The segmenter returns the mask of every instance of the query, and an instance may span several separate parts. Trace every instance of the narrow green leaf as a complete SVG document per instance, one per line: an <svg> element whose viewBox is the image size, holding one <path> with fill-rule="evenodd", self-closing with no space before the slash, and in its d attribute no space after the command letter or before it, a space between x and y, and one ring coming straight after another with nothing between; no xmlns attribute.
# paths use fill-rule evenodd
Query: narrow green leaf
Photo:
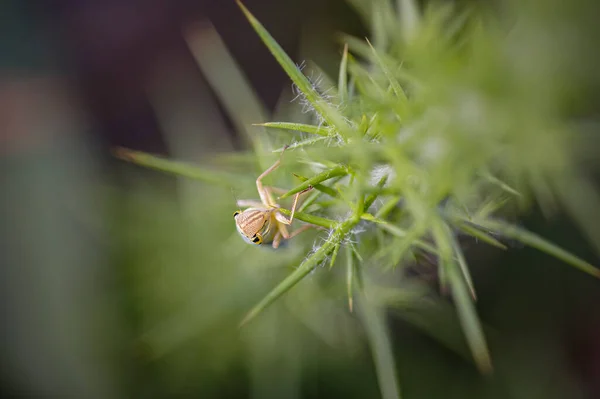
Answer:
<svg viewBox="0 0 600 399"><path fill-rule="evenodd" d="M338 79L338 92L340 99L340 103L345 104L348 99L348 89L347 85L348 75L347 69L348 49L348 44L345 42L342 57L340 64L339 74Z"/></svg>
<svg viewBox="0 0 600 399"><path fill-rule="evenodd" d="M397 205L401 198L400 196L393 196L393 197L383 204L383 205L377 212L375 216L375 217L380 218L385 218Z"/></svg>
<svg viewBox="0 0 600 399"><path fill-rule="evenodd" d="M316 251L304 261L301 265L270 292L256 305L249 311L240 324L240 328L254 318L267 307L293 287L303 279L307 275L321 262L326 258L336 245L340 244L348 232L360 221L354 217L345 221L338 226L330 238Z"/></svg>
<svg viewBox="0 0 600 399"><path fill-rule="evenodd" d="M364 213L361 217L361 219L373 222L377 224L390 233L398 237L403 238L408 238L408 233L400 228L384 220L377 218L370 214ZM431 253L435 254L438 252L436 248L428 244L421 240L415 240L414 245Z"/></svg>
<svg viewBox="0 0 600 399"><path fill-rule="evenodd" d="M330 136L331 129L323 127L299 123L283 122L268 122L266 123L254 124L254 126L264 126L262 127L281 129L297 131L305 133L318 135L321 136Z"/></svg>
<svg viewBox="0 0 600 399"><path fill-rule="evenodd" d="M296 65L263 26L239 0L236 1L238 5L254 29L275 58L294 83L303 94L315 110L326 121L328 125L336 127L343 136L347 137L351 135L350 129L343 117L336 109L328 104L319 94L315 89L307 77L300 71Z"/></svg>
<svg viewBox="0 0 600 399"><path fill-rule="evenodd" d="M341 243L337 243L334 248L332 252L330 263L330 269L333 268L334 265L338 254L339 248L340 250Z"/></svg>
<svg viewBox="0 0 600 399"><path fill-rule="evenodd" d="M371 50L364 40L351 35L345 34L339 34L338 37L339 42L346 44L349 48L348 59L353 58L352 53L368 61L372 56Z"/></svg>
<svg viewBox="0 0 600 399"><path fill-rule="evenodd" d="M356 247L353 243L349 243L350 247L351 247L353 252L354 252L355 257L362 263L363 262L363 258L362 257L358 251Z"/></svg>
<svg viewBox="0 0 600 399"><path fill-rule="evenodd" d="M378 193L374 192L367 197L364 204L364 212L368 212L367 211L378 197ZM384 175L378 182L376 186L379 189L383 188L385 185L387 181L388 177L388 175Z"/></svg>
<svg viewBox="0 0 600 399"><path fill-rule="evenodd" d="M353 251L351 245L345 245L346 253L346 266L347 276L346 280L347 288L347 292L349 311L353 313L353 295L354 287L353 289L354 279L354 264Z"/></svg>
<svg viewBox="0 0 600 399"><path fill-rule="evenodd" d="M418 225L408 230L405 238L400 238L399 240L395 240L392 245L390 245L383 247L379 255L381 257L388 255L387 264L387 269L393 269L398 266L399 266L404 258L411 249L411 248L417 241L422 242L420 239L424 233L424 229Z"/></svg>
<svg viewBox="0 0 600 399"><path fill-rule="evenodd" d="M374 58L376 62L382 70L387 78L396 96L401 99L406 100L407 98L405 93L397 79L396 79L382 59L380 58L375 49L371 44L367 38L367 42L373 54Z"/></svg>
<svg viewBox="0 0 600 399"><path fill-rule="evenodd" d="M213 184L229 187L236 184L243 184L248 180L236 175L213 170L205 169L201 167L171 160L146 153L119 147L112 151L114 156L122 160L127 161L142 166L168 173Z"/></svg>
<svg viewBox="0 0 600 399"><path fill-rule="evenodd" d="M498 248L505 250L508 248L502 243L495 238L484 232L474 227L467 223L463 222L464 223L458 223L457 227L465 233L480 240Z"/></svg>
<svg viewBox="0 0 600 399"><path fill-rule="evenodd" d="M557 258L593 276L600 278L600 270L594 266L578 257L539 236L529 231L507 223L502 221L491 219L477 221L477 223L485 228L496 232L507 237L512 238Z"/></svg>
<svg viewBox="0 0 600 399"><path fill-rule="evenodd" d="M332 178L334 177L346 175L349 173L348 168L344 166L338 166L320 173L305 181L303 183L279 197L279 199L283 199L291 196L306 189L310 186L314 186L317 184Z"/></svg>
<svg viewBox="0 0 600 399"><path fill-rule="evenodd" d="M333 189L330 187L320 184L316 184L312 186L317 190L330 196L334 198L336 198L339 196L337 191ZM309 180L308 178L295 174L293 175L304 182Z"/></svg>
<svg viewBox="0 0 600 399"><path fill-rule="evenodd" d="M468 344L478 367L482 372L487 373L492 372L492 365L486 341L475 307L464 279L459 270L456 263L453 258L453 253L451 233L449 229L444 222L440 220L432 226L432 232L439 251L440 266L446 274L457 309L458 316Z"/></svg>
<svg viewBox="0 0 600 399"><path fill-rule="evenodd" d="M315 202L320 196L323 191L316 187L321 187L321 188L325 187L329 189L331 188L320 184L315 185L315 189L316 188L315 192L311 193L309 197L305 200L303 201L301 205L297 210L297 211L302 212ZM343 177L341 176L333 179L333 183L337 182L338 181ZM331 190L333 194L338 194L333 190Z"/></svg>
<svg viewBox="0 0 600 399"><path fill-rule="evenodd" d="M508 202L508 198L497 200L491 200L485 203L477 213L477 219L483 219L487 218L499 209L500 209Z"/></svg>
<svg viewBox="0 0 600 399"><path fill-rule="evenodd" d="M455 238L450 236L451 240L452 248L461 270L463 276L473 299L476 300L476 294L474 286L470 272L462 251Z"/></svg>
<svg viewBox="0 0 600 399"><path fill-rule="evenodd" d="M522 194L501 180L491 174L486 172L487 173L481 173L482 177L483 177L493 184L497 185L499 187L505 191L516 196L521 197L522 197Z"/></svg>
<svg viewBox="0 0 600 399"><path fill-rule="evenodd" d="M325 218L296 211L294 214L294 218L311 224L323 227L328 229L332 229L336 227L339 223L339 222L329 219ZM285 215L289 217L291 216L291 211L284 208L280 208L279 211Z"/></svg>
<svg viewBox="0 0 600 399"><path fill-rule="evenodd" d="M358 129L361 134L366 134L367 131L369 126L369 121L364 113L361 118L361 120Z"/></svg>
<svg viewBox="0 0 600 399"><path fill-rule="evenodd" d="M457 269L456 264L450 263L448 269L448 278L451 288L453 297L456 302L458 314L460 321L475 360L480 370L484 373L488 374L492 372L493 368L486 340L475 307L464 280Z"/></svg>
<svg viewBox="0 0 600 399"><path fill-rule="evenodd" d="M329 253L333 248L336 242L328 241L308 258L291 274L287 277L269 293L256 305L249 311L240 324L240 327L246 324L282 295L292 288L314 269Z"/></svg>
<svg viewBox="0 0 600 399"><path fill-rule="evenodd" d="M348 67L350 73L355 79L356 86L360 93L369 98L373 98L380 102L384 101L391 97L375 78L372 72L368 70L365 66L350 58L349 60Z"/></svg>
<svg viewBox="0 0 600 399"><path fill-rule="evenodd" d="M326 140L328 137L315 137L317 138L312 138L293 143L289 145L283 147L272 151L274 153L280 153L284 151L285 150L291 150L311 145L315 144L322 141Z"/></svg>

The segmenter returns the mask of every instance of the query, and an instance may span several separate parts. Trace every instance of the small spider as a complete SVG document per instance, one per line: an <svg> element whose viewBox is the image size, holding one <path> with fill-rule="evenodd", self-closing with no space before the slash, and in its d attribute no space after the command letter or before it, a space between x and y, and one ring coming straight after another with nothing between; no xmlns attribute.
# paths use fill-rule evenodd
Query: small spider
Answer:
<svg viewBox="0 0 600 399"><path fill-rule="evenodd" d="M240 207L249 207L243 211L239 210L234 213L234 217L237 230L243 239L247 242L254 245L271 244L274 249L278 248L283 238L287 240L314 226L309 224L305 225L290 233L287 227L292 224L299 197L302 194L312 190L310 186L306 189L300 192L295 195L291 211L291 215L289 219L279 211L280 207L275 201L272 194L274 192L284 193L287 191L275 187L263 186L262 179L279 167L281 162L281 158L261 174L256 180L256 184L259 196L261 201L251 200L238 200L236 204Z"/></svg>

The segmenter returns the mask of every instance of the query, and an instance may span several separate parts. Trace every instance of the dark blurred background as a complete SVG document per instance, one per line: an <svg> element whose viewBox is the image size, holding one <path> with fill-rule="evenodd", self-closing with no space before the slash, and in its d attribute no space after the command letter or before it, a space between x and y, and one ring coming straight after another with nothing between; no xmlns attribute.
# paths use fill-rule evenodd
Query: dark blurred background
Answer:
<svg viewBox="0 0 600 399"><path fill-rule="evenodd" d="M110 147L122 146L201 163L220 152L245 148L236 117L222 96L227 78L213 78L219 70L228 71L232 59L268 116L289 99L290 82L232 1L144 0L112 1L74 0L38 1L5 0L0 3L0 123L2 179L2 338L0 357L3 393L10 396L100 398L137 397L376 397L378 390L370 357L362 342L358 353L350 355L324 348L308 369L299 367L292 391L279 387L277 359L265 369L266 386L276 388L256 391L242 354L224 365L211 363L213 358L228 357L227 340L236 334L217 330L190 340L209 340L179 347L184 356L172 361L156 356L152 347L137 340L149 327L143 316L146 297L137 290L139 275L124 266L133 255L126 252L113 226L133 220L129 213L147 211L135 238L152 229L174 231L187 223L170 225L168 212L161 216L154 213L159 205L134 202L157 186L169 207L180 208L181 187L176 178L124 164L110 156ZM390 313L389 319L404 398L600 398L600 285L596 280L534 250L515 246L505 253L466 242L480 301L480 317L502 337L490 343L498 374L486 379L469 363ZM363 37L369 33L351 6L343 0L249 0L245 3L295 61L312 60L334 77L341 51L333 35L340 31ZM566 217L558 214L548 221L535 209L521 223L585 259L597 262L598 257ZM203 188L186 206L206 207L214 202L210 189ZM230 232L229 204L224 204L222 220L212 220ZM167 318L181 305L174 300L156 319ZM227 267L216 254L207 268ZM150 239L150 246L161 248L161 239ZM221 333L228 337L224 342L210 340ZM279 352L286 337L269 350ZM194 357L209 359L198 366ZM152 259L144 249L140 259ZM172 259L167 270L179 267ZM238 82L235 70L229 83ZM240 101L253 99L240 93Z"/></svg>

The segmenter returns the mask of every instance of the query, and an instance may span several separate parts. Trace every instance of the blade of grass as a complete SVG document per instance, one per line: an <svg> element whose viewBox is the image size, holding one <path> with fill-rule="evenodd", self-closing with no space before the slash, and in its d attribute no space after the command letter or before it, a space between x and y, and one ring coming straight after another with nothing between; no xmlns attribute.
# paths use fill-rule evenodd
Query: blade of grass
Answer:
<svg viewBox="0 0 600 399"><path fill-rule="evenodd" d="M213 184L229 187L237 183L244 184L247 180L239 176L219 171L211 170L181 162L174 161L161 157L152 155L144 152L136 151L120 147L112 150L114 156L122 160L127 161L142 166L168 173Z"/></svg>
<svg viewBox="0 0 600 399"><path fill-rule="evenodd" d="M475 238L501 249L506 250L507 248L506 246L495 238L484 232L474 227L467 223L458 223L457 227L465 233Z"/></svg>
<svg viewBox="0 0 600 399"><path fill-rule="evenodd" d="M518 197L522 197L522 194L501 180L491 174L486 172L487 173L482 173L481 175L491 183L496 185L505 191L509 193Z"/></svg>
<svg viewBox="0 0 600 399"><path fill-rule="evenodd" d="M280 153L287 149L287 150L291 150L311 145L325 140L329 137L315 137L317 138L312 138L294 143L272 151L274 153Z"/></svg>
<svg viewBox="0 0 600 399"><path fill-rule="evenodd" d="M357 259L362 263L363 262L363 258L362 257L358 251L356 247L353 243L351 243L349 244L353 251L356 258Z"/></svg>
<svg viewBox="0 0 600 399"><path fill-rule="evenodd" d="M385 75L389 82L396 96L404 101L408 100L405 93L397 79L396 79L387 66L377 53L377 52L367 38L366 41L371 50L373 54L374 59Z"/></svg>
<svg viewBox="0 0 600 399"><path fill-rule="evenodd" d="M474 286L470 272L462 251L455 238L450 236L451 240L452 248L459 265L461 271L465 281L466 282L470 292L473 300L476 300L476 294Z"/></svg>
<svg viewBox="0 0 600 399"><path fill-rule="evenodd" d="M480 225L485 228L496 232L504 236L514 239L564 261L565 262L593 276L600 278L600 270L594 266L578 257L539 236L527 230L498 220L490 219L486 219L476 222Z"/></svg>
<svg viewBox="0 0 600 399"><path fill-rule="evenodd" d="M477 315L475 307L464 279L457 267L456 263L453 259L452 240L450 231L443 221L439 220L432 225L432 233L437 245L439 252L440 267L445 271L451 291L452 296L455 301L460 322L470 348L478 368L484 373L488 373L492 371L492 367L490 355L480 322Z"/></svg>
<svg viewBox="0 0 600 399"><path fill-rule="evenodd" d="M354 288L353 290L354 278L354 260L352 248L349 244L345 246L346 264L347 277L346 280L347 288L347 292L349 311L353 313L353 294Z"/></svg>
<svg viewBox="0 0 600 399"><path fill-rule="evenodd" d="M283 122L266 122L268 123L252 124L255 126L261 126L263 127L280 129L297 131L310 134L313 134L326 137L330 135L330 129L322 127L311 125L299 123Z"/></svg>
<svg viewBox="0 0 600 399"><path fill-rule="evenodd" d="M376 218L385 218L396 206L401 199L401 197L399 196L393 196L393 197L383 204L383 206L379 209L375 215Z"/></svg>
<svg viewBox="0 0 600 399"><path fill-rule="evenodd" d="M306 99L312 106L330 126L335 127L343 137L348 137L352 134L349 127L342 115L324 100L315 89L307 77L300 71L296 65L263 26L239 0L236 1L238 5L254 29L272 54L293 82L304 95Z"/></svg>
<svg viewBox="0 0 600 399"><path fill-rule="evenodd" d="M338 243L334 248L332 252L330 263L330 269L333 268L341 245L341 243Z"/></svg>
<svg viewBox="0 0 600 399"><path fill-rule="evenodd" d="M364 204L364 208L363 212L367 212L367 211L378 197L378 193L374 192L367 197ZM384 175L378 182L376 186L378 189L382 189L385 185L387 181L388 177L388 175Z"/></svg>
<svg viewBox="0 0 600 399"><path fill-rule="evenodd" d="M338 92L340 99L340 103L345 104L348 99L348 89L347 84L348 74L347 70L348 50L348 44L345 42L342 57L340 64L338 80Z"/></svg>

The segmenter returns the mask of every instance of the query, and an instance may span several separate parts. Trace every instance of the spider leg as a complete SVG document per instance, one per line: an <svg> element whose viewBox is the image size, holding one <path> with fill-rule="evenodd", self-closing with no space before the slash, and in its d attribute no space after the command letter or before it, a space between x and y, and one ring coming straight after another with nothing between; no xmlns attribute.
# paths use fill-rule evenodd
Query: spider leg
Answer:
<svg viewBox="0 0 600 399"><path fill-rule="evenodd" d="M284 239L289 239L290 235L290 234L287 228L286 224L283 223L278 220L277 219L277 224L278 232L283 238Z"/></svg>
<svg viewBox="0 0 600 399"><path fill-rule="evenodd" d="M301 195L313 189L313 188L314 187L310 186L309 187L302 191L301 191L294 196L294 200L293 205L291 211L291 215L289 219L282 214L278 212L275 215L276 219L281 223L285 224L286 225L291 225L293 221L295 212L296 209L298 204L298 200L300 196Z"/></svg>
<svg viewBox="0 0 600 399"><path fill-rule="evenodd" d="M317 226L309 224L307 224L300 227L291 233L287 239L290 239L311 228L316 228Z"/></svg>
<svg viewBox="0 0 600 399"><path fill-rule="evenodd" d="M256 180L256 184L259 195L264 205L269 206L275 206L275 202L270 193L269 190L264 187L262 183L262 179L279 167L281 163L281 160L285 151L285 147L279 159L270 167L261 174Z"/></svg>
<svg viewBox="0 0 600 399"><path fill-rule="evenodd" d="M282 238L288 240L311 228L317 228L318 226L307 224L302 226L291 233L289 232L286 225L278 221L277 226L279 230L275 235L273 242L273 248L277 248L280 244Z"/></svg>
<svg viewBox="0 0 600 399"><path fill-rule="evenodd" d="M282 235L279 230L274 236L273 242L272 245L273 248L276 249L279 247L282 237Z"/></svg>
<svg viewBox="0 0 600 399"><path fill-rule="evenodd" d="M256 200L246 199L240 199L242 200L237 200L237 206L240 207L263 208L264 206L265 205L261 202Z"/></svg>
<svg viewBox="0 0 600 399"><path fill-rule="evenodd" d="M290 191L282 188L271 186L267 187L271 190L271 192L281 195L282 195Z"/></svg>

